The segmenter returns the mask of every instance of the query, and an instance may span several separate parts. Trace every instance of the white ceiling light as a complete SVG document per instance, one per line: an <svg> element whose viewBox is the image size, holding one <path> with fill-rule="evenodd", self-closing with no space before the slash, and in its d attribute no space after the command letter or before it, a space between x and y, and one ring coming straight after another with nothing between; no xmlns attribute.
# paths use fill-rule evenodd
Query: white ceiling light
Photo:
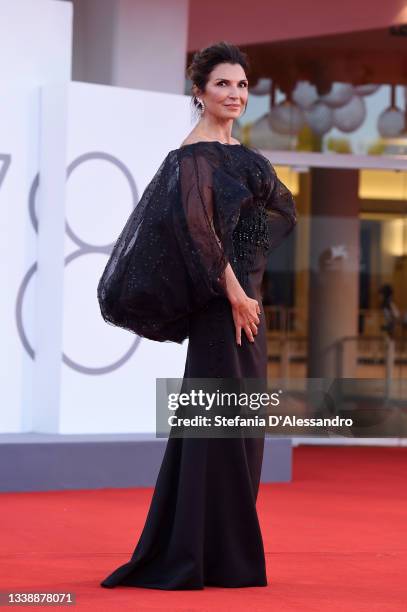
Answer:
<svg viewBox="0 0 407 612"><path fill-rule="evenodd" d="M378 118L377 127L379 132L381 136L385 138L389 138L397 136L404 130L405 124L405 113L396 106L392 107L390 106L381 113Z"/></svg>
<svg viewBox="0 0 407 612"><path fill-rule="evenodd" d="M335 108L340 107L350 101L354 92L353 86L347 83L334 82L329 93L324 95L320 96L320 100L324 102L329 106Z"/></svg>
<svg viewBox="0 0 407 612"><path fill-rule="evenodd" d="M260 78L256 84L252 87L251 88L249 83L249 92L254 95L257 96L269 95L272 81L268 78Z"/></svg>
<svg viewBox="0 0 407 612"><path fill-rule="evenodd" d="M305 123L305 117L303 111L294 103L288 100L284 100L284 101L271 108L268 117L271 128L278 133L288 135L296 135L298 133Z"/></svg>
<svg viewBox="0 0 407 612"><path fill-rule="evenodd" d="M298 81L293 91L292 96L293 101L302 109L309 109L318 99L318 93L316 87L308 81Z"/></svg>
<svg viewBox="0 0 407 612"><path fill-rule="evenodd" d="M355 90L357 94L363 96L367 96L372 94L376 92L380 87L380 85L370 84L367 84L363 85L359 85L354 87Z"/></svg>
<svg viewBox="0 0 407 612"><path fill-rule="evenodd" d="M390 87L390 105L379 115L377 125L378 131L383 138L390 138L399 136L404 131L406 119L405 114L396 104L396 87L393 83ZM406 101L406 88L404 91Z"/></svg>
<svg viewBox="0 0 407 612"><path fill-rule="evenodd" d="M319 135L323 135L331 129L333 125L333 110L324 103L319 101L317 101L312 105L310 109L306 110L305 113L306 119L308 124L311 128L313 132Z"/></svg>
<svg viewBox="0 0 407 612"><path fill-rule="evenodd" d="M336 127L343 132L352 132L360 127L365 119L366 115L366 105L364 100L365 99L355 94L348 103L339 108L335 108L333 112L333 119L335 127Z"/></svg>

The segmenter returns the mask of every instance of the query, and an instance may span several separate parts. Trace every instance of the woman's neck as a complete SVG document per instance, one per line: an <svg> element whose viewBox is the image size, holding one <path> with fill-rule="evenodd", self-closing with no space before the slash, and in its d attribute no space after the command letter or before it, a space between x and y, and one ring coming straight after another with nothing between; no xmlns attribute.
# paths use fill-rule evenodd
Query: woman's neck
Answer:
<svg viewBox="0 0 407 612"><path fill-rule="evenodd" d="M209 140L218 140L221 142L228 143L232 141L232 135L233 119L229 119L225 121L217 121L212 118L203 116L199 121L194 131L195 135Z"/></svg>

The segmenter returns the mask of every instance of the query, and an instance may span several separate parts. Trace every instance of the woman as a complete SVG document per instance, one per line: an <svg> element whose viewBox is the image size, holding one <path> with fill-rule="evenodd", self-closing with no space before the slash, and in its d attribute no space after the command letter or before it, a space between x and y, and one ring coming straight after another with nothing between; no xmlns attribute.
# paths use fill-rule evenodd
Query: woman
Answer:
<svg viewBox="0 0 407 612"><path fill-rule="evenodd" d="M268 159L232 138L232 125L245 109L248 97L247 58L238 48L226 43L218 43L196 54L188 70L193 86L193 101L202 116L179 148L169 152L126 224L113 250L98 287L98 298L104 320L154 340L180 342L189 337L184 378L267 379L267 355L265 322L260 290L268 254L296 224L295 206L291 193L278 178ZM110 588L119 585L164 589L202 589L206 584L226 587L267 586L263 544L256 508L265 436L225 438L178 438L170 435L143 531L131 559L104 579L100 585Z"/></svg>

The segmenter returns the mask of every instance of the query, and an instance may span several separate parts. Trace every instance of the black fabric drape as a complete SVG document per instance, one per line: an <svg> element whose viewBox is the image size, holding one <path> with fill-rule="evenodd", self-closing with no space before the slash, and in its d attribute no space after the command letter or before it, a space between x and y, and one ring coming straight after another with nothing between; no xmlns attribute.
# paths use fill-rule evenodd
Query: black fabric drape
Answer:
<svg viewBox="0 0 407 612"><path fill-rule="evenodd" d="M182 342L188 335L188 319L190 314L203 307L214 297L225 295L225 283L224 272L227 264L236 262L234 233L237 228L242 210L247 209L253 201L253 193L249 185L245 185L225 156L225 148L219 143L206 143L202 146L188 146L169 152L129 217L113 248L97 287L97 295L102 315L105 321L152 340ZM262 156L260 164L268 166L265 170L266 181L264 188L268 195L265 201L270 248L277 246L295 222L295 213L291 194L278 179L272 166ZM242 147L246 154L259 156L254 152Z"/></svg>

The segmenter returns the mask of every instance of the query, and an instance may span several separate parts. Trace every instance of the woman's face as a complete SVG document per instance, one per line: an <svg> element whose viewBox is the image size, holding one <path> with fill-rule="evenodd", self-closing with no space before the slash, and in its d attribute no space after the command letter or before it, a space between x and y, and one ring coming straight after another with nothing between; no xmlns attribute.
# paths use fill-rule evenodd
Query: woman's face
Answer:
<svg viewBox="0 0 407 612"><path fill-rule="evenodd" d="M199 92L198 97L204 101L205 107L205 113L211 114L220 119L237 119L243 111L247 102L248 96L248 81L244 70L240 64L221 63L216 66L210 74L204 92Z"/></svg>

